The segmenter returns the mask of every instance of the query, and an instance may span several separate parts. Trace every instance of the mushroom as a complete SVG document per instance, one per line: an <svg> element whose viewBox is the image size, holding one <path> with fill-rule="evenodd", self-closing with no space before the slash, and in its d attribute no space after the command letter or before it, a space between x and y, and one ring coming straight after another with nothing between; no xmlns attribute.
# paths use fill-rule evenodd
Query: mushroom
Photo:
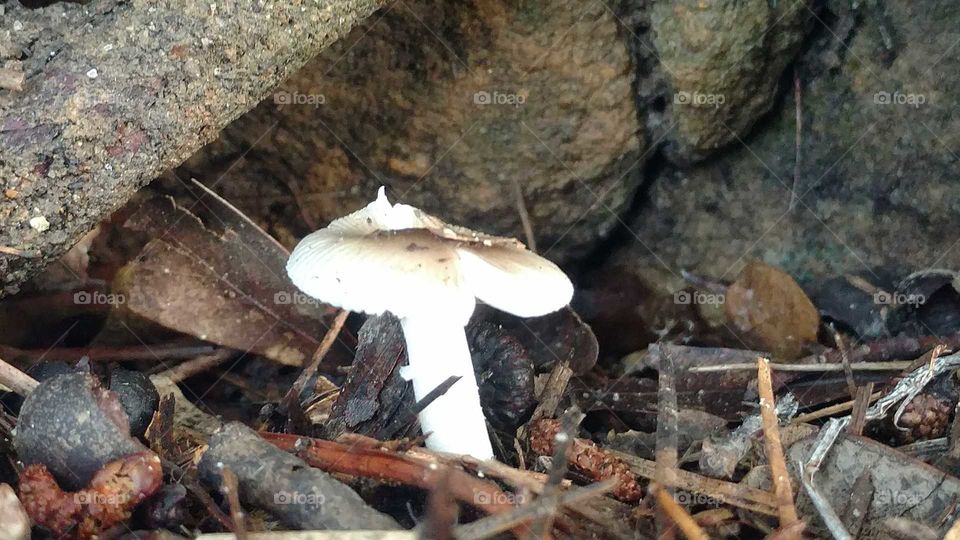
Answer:
<svg viewBox="0 0 960 540"><path fill-rule="evenodd" d="M419 400L453 375L461 378L418 415L423 433L429 433L426 443L430 449L487 459L493 456L464 329L479 300L495 308L523 317L542 316L568 305L574 291L571 281L555 264L530 251L516 239L492 236L450 224L409 205L389 203L381 186L377 199L361 210L335 220L326 227L307 236L296 246L286 266L290 279L303 292L319 300L345 309L374 315L388 311L400 318L409 362L400 373L413 384L415 397Z"/></svg>

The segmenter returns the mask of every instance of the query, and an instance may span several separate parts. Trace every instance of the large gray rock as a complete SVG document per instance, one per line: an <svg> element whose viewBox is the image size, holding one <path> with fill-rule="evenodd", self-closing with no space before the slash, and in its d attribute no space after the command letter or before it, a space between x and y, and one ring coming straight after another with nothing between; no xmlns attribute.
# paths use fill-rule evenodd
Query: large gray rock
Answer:
<svg viewBox="0 0 960 540"><path fill-rule="evenodd" d="M658 119L654 132L663 131L671 158L681 161L699 160L748 133L759 117L768 112L773 105L779 79L788 63L794 59L809 29L813 14L806 1L728 0L705 2L701 0L674 0L654 3L648 10L659 69L669 82L671 90L664 101L666 109L664 119ZM648 55L654 50L639 51Z"/></svg>
<svg viewBox="0 0 960 540"><path fill-rule="evenodd" d="M877 13L863 14L864 26L844 33L854 15L845 11L850 4L838 0L822 18L835 21L830 30L823 28L801 63L803 128L799 174L796 179L797 202L790 211L795 161L795 105L791 91L766 125L714 161L687 170L669 169L654 182L648 203L632 223L639 239L618 254L612 264L634 268L687 269L718 277L733 278L748 258L758 258L784 269L803 281L846 272L858 273L883 264L902 269L960 266L960 133L956 89L960 87L960 30L960 6L951 1L886 4L890 28L879 29ZM882 35L896 35L896 55L891 57Z"/></svg>
<svg viewBox="0 0 960 540"><path fill-rule="evenodd" d="M389 186L388 196L423 208L452 222L495 233L523 237L515 196L516 182L521 187L541 251L555 260L582 253L615 225L639 183L645 143L637 133L630 56L614 15L602 4L566 0L549 4L492 0L478 3L413 1L387 8L350 34L343 44L319 56L275 95L227 129L220 139L192 162L187 172L212 183L238 155L244 160L229 169L217 188L287 244L313 227L367 204L381 184ZM300 204L300 213L292 211L291 191Z"/></svg>
<svg viewBox="0 0 960 540"><path fill-rule="evenodd" d="M132 1L106 0L97 2L24 2L48 6L34 10L15 2L0 3L0 68L25 77L23 84L0 83L0 297L17 292L19 285L64 253L99 222L125 203L138 189L212 140L221 128L257 103L275 86L380 5L372 0L344 0L298 3L243 0L225 5L168 0Z"/></svg>

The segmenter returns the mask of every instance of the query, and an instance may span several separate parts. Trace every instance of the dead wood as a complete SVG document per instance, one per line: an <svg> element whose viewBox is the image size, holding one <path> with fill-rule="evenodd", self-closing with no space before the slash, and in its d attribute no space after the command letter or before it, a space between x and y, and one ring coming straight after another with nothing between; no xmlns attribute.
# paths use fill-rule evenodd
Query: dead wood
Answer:
<svg viewBox="0 0 960 540"><path fill-rule="evenodd" d="M0 244L32 256L0 254L0 296L16 291L19 284L64 252L103 217L123 204L135 190L178 163L215 138L222 128L262 100L271 89L378 7L377 0L337 0L319 3L265 3L249 0L212 5L164 0L159 2L100 1L89 4L58 3L42 9L29 10L16 3L6 5L0 26L15 30L0 37L0 54L16 55L25 76L21 91L0 89L0 176L4 181L4 194L0 201Z"/></svg>

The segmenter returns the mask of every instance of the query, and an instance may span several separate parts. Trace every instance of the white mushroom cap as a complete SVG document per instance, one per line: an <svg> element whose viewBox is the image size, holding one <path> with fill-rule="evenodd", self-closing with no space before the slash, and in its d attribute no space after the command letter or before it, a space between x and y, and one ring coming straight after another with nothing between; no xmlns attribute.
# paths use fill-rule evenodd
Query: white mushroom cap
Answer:
<svg viewBox="0 0 960 540"><path fill-rule="evenodd" d="M377 199L361 210L331 222L329 226L305 237L293 251L287 264L287 271L293 283L307 294L324 302L352 311L378 314L389 311L401 318L415 316L453 318L465 325L474 309L476 298L496 308L523 317L539 316L555 311L569 303L574 289L570 281L555 264L531 252L517 240L491 236L448 224L411 206L400 204L390 205L381 186Z"/></svg>

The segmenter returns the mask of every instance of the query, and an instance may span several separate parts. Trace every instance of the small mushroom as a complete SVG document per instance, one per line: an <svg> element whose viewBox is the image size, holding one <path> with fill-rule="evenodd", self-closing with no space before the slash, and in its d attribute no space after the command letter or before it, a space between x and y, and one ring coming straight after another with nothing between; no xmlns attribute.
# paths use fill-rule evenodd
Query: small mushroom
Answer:
<svg viewBox="0 0 960 540"><path fill-rule="evenodd" d="M556 265L532 252L515 239L492 236L455 226L407 205L389 203L382 187L376 200L357 212L331 222L329 226L305 237L292 253L286 267L292 282L305 293L324 302L353 311L375 314L390 311L401 320L409 361L401 374L413 383L415 397L419 400L453 375L461 379L420 413L419 419L430 449L487 459L493 456L464 329L475 307L477 299L493 307L521 317L541 316L566 306L574 293L570 280Z"/></svg>

